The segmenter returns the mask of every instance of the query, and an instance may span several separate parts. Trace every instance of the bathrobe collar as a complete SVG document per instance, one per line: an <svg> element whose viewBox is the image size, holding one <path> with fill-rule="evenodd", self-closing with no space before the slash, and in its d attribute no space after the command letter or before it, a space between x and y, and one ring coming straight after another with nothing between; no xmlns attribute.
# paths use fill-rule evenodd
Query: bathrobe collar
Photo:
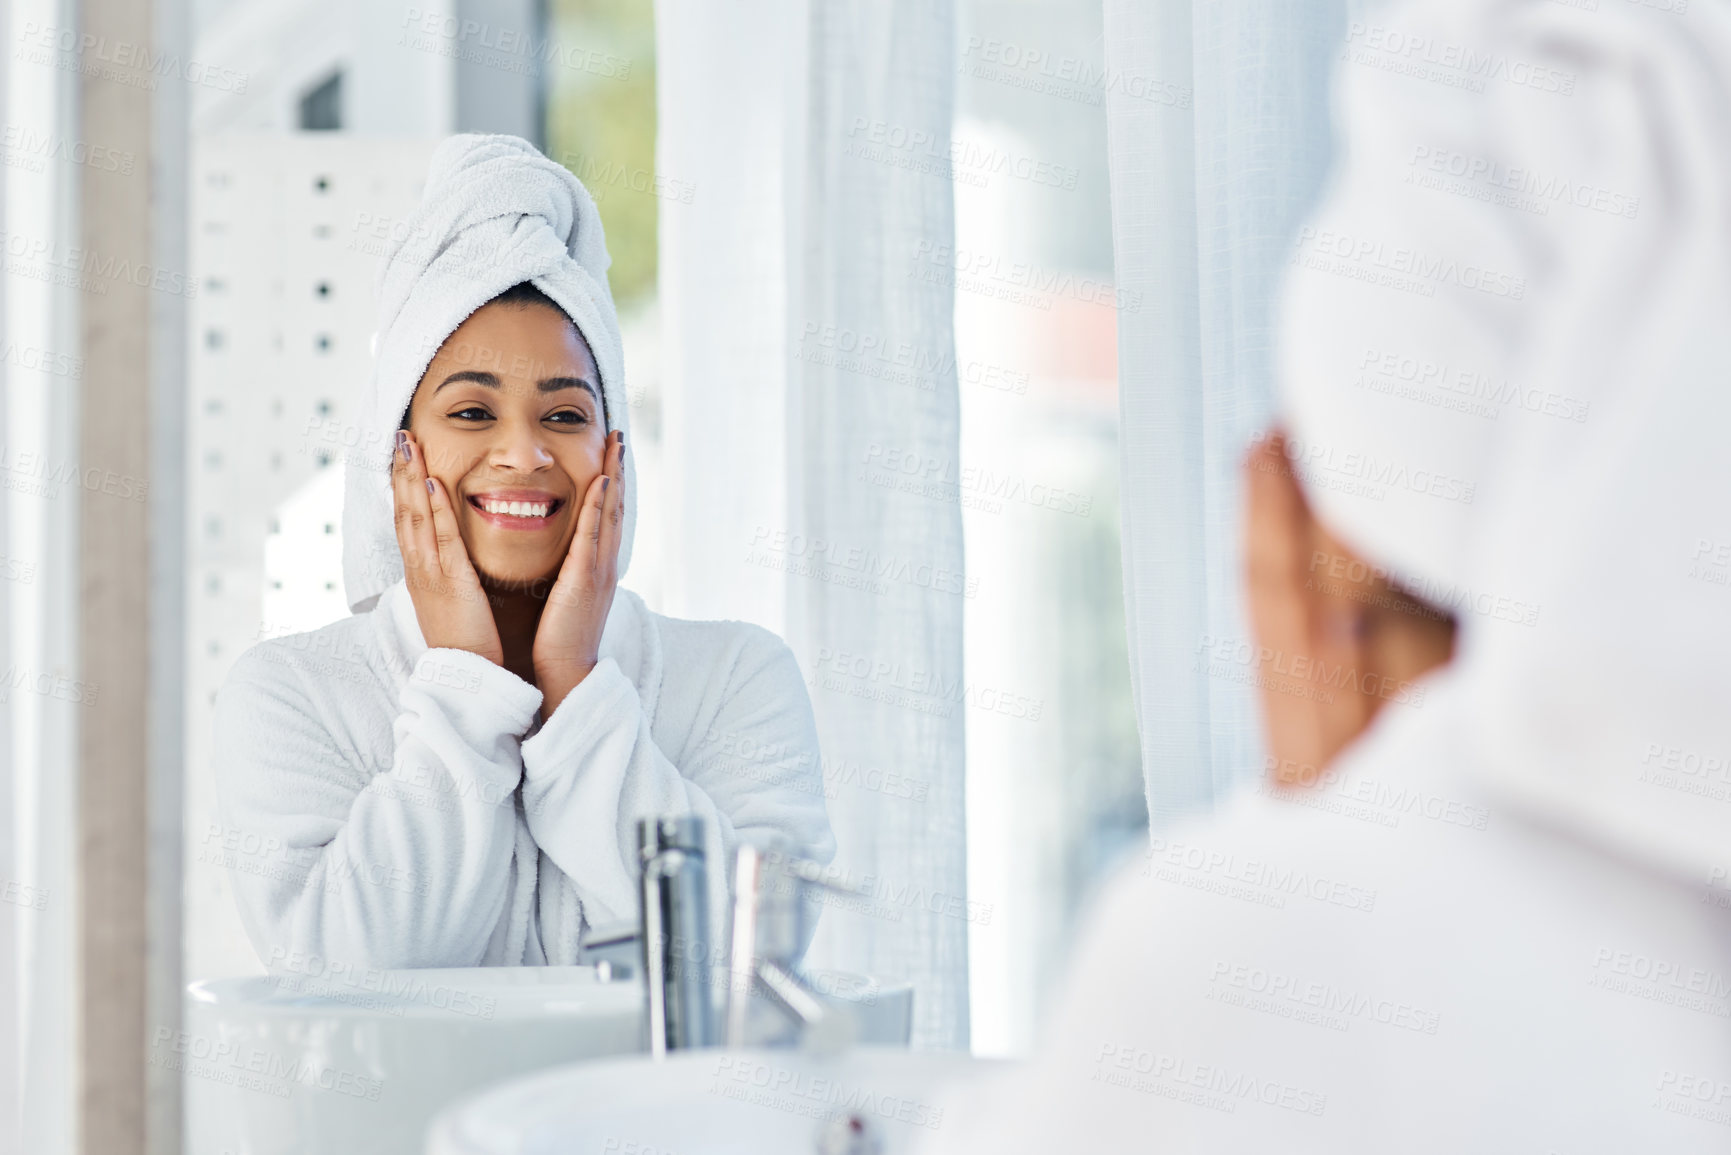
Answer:
<svg viewBox="0 0 1731 1155"><path fill-rule="evenodd" d="M634 592L620 587L616 592L603 632L599 650L599 661L613 660L636 688L645 717L653 719L662 678L662 649L654 615ZM383 593L372 613L378 623L381 650L399 682L406 678L422 654L428 650L405 580L399 580Z"/></svg>

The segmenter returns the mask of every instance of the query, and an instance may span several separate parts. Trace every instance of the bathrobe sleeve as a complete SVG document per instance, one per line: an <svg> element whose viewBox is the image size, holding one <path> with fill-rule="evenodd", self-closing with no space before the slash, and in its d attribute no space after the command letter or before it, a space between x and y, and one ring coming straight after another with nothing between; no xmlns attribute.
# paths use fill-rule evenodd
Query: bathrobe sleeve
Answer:
<svg viewBox="0 0 1731 1155"><path fill-rule="evenodd" d="M636 820L641 816L692 813L707 820L713 838L706 854L712 905L712 935L724 931L731 855L742 837L755 843L782 836L804 856L827 863L836 851L824 799L815 721L804 681L792 651L771 632L739 623L702 623L706 628L727 630L727 644L704 651L705 676L666 677L657 710L671 729L686 730L690 736L673 758L656 744L636 687L612 658L604 658L558 707L540 731L522 744L525 815L535 841L574 885L588 924L638 917ZM697 655L682 652L688 666Z"/></svg>
<svg viewBox="0 0 1731 1155"><path fill-rule="evenodd" d="M248 935L269 969L297 965L290 956L319 956L327 967L449 967L480 963L505 910L516 827L515 791L521 775L519 743L540 705L539 690L476 654L435 648L421 654L397 697L390 764L369 766L342 722L373 687L333 687L328 670L318 675L261 657L256 649L242 658L216 700L214 746L231 877ZM391 716L387 709L373 713L374 726Z"/></svg>

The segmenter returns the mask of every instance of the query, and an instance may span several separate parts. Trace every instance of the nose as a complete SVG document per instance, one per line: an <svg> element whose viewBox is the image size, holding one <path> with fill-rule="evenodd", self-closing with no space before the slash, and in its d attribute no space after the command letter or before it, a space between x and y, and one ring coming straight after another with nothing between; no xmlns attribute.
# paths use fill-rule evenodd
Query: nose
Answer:
<svg viewBox="0 0 1731 1155"><path fill-rule="evenodd" d="M554 458L545 442L547 435L537 422L504 419L498 422L495 436L489 448L489 465L523 474L533 473L552 465Z"/></svg>

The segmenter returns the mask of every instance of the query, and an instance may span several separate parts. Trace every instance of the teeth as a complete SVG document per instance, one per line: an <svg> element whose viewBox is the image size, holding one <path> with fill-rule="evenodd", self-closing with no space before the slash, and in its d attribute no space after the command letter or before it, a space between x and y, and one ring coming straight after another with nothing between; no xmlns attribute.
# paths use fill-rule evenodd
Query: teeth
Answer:
<svg viewBox="0 0 1731 1155"><path fill-rule="evenodd" d="M508 502L482 499L481 504L484 510L490 513L527 518L540 518L549 515L552 503L542 503L519 501Z"/></svg>

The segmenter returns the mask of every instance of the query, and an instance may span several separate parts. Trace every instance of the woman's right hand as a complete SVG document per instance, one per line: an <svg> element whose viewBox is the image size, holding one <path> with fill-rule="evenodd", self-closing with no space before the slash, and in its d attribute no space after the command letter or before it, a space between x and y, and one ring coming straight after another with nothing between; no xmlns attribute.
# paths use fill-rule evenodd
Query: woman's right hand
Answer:
<svg viewBox="0 0 1731 1155"><path fill-rule="evenodd" d="M404 565L406 582L427 647L466 650L503 666L503 650L488 600L461 538L451 502L441 483L427 474L423 452L413 434L399 430L392 468L396 536Z"/></svg>

